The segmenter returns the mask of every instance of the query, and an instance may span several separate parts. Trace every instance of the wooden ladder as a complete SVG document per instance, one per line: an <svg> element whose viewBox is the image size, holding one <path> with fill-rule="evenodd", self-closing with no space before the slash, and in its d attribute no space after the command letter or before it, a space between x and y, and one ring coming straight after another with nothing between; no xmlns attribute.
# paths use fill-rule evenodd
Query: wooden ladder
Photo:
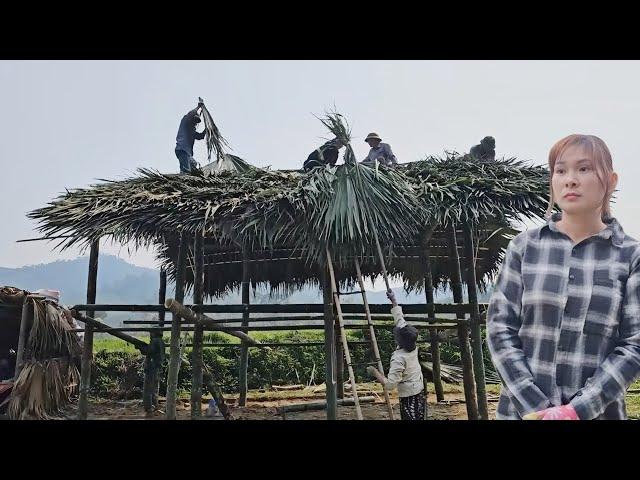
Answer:
<svg viewBox="0 0 640 480"><path fill-rule="evenodd" d="M341 293L338 291L331 255L328 249L326 251L332 293L338 321L341 341L345 358L347 365L352 393L356 410L356 416L358 420L362 420L363 418L358 396L353 366L361 365L352 363L351 355L348 346L344 324L344 319L341 307L340 298ZM366 362L366 365L375 365L384 375L384 368L380 356L378 345L367 299L361 272L360 265L357 259L354 259L358 283L361 291L342 293L344 295L361 293L363 299L366 318L369 329L369 337L374 358L374 362ZM385 388L383 391L390 419L394 420L393 409L388 392Z"/></svg>

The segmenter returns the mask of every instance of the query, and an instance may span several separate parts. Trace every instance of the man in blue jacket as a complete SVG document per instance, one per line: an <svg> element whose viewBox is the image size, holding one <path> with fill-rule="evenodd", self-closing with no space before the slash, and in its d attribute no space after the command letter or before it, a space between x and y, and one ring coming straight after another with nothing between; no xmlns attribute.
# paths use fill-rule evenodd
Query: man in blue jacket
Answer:
<svg viewBox="0 0 640 480"><path fill-rule="evenodd" d="M200 140L205 138L205 131L198 133L196 130L196 125L202 121L197 112L202 108L203 103L199 102L197 107L184 115L180 123L176 139L175 153L180 163L180 173L190 173L193 169L197 168L197 164L193 156L193 146L196 139Z"/></svg>

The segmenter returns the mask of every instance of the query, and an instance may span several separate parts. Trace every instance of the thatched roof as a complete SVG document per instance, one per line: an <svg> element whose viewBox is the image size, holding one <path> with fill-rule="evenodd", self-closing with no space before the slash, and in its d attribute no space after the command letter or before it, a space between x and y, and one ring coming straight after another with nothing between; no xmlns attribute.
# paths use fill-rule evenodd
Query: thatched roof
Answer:
<svg viewBox="0 0 640 480"><path fill-rule="evenodd" d="M420 260L425 232L435 225L432 244L434 283L448 281L445 229L453 223L472 222L476 231L479 285L483 287L486 277L496 273L510 234L509 221L521 217L542 217L547 205L548 174L546 169L509 159L481 162L471 162L452 152L443 158L433 157L390 169L351 164L316 169L308 173L252 168L221 170L213 174L175 175L141 169L136 177L118 181L105 180L88 188L71 190L28 216L39 221L39 230L48 237L65 236L58 246L64 248L74 245L88 246L95 239L107 236L124 243L162 246L160 256L173 276L179 231L192 235L202 232L206 238L207 263L218 263L207 268L205 282L207 294L219 295L239 285L241 277L242 245L250 254L252 283L269 282L273 288L294 288L317 280L317 264L322 262L324 248L327 244L340 267L338 276L343 280L353 279L353 256L362 260L363 273L375 275L380 272L374 254L373 231L377 232L388 255L390 273L402 275L408 288L419 288L424 277L424 264ZM187 273L187 284L193 276Z"/></svg>
<svg viewBox="0 0 640 480"><path fill-rule="evenodd" d="M251 261L251 279L254 285L267 281L274 289L295 288L318 280L320 266L325 264L326 248L330 250L341 281L348 283L354 282L354 257L360 260L364 275L376 275L381 271L376 259L375 239L379 239L386 253L390 273L402 275L407 289L419 288L423 283L425 242L430 238L435 285L447 281L449 276L447 231L466 222L472 225L477 245L478 284L482 288L487 278L495 274L512 230L510 221L522 217L543 217L547 204L548 173L545 168L527 165L514 159L479 161L453 152L389 169L384 167L374 168L358 164L351 146L349 126L340 114L332 112L319 120L345 146L344 165L316 168L307 173L256 168L238 157L221 152L225 142L211 119L207 145L217 153L216 163L189 175L165 174L142 168L136 177L118 181L105 180L88 188L68 191L46 206L27 215L39 221L38 229L47 237L62 238L57 247L86 246L103 236L136 246L160 246L160 258L173 278L179 235L204 235L208 266L205 273L206 294L219 295L237 286L241 280L242 251L247 252ZM192 282L192 273L187 272L187 285ZM187 261L194 265L191 252Z"/></svg>
<svg viewBox="0 0 640 480"><path fill-rule="evenodd" d="M320 287L321 268L305 260L303 251L296 252L286 248L253 251L248 254L248 268L252 286L256 288L261 285L270 287L273 292L290 293L299 288L310 285ZM240 287L242 276L242 250L238 246L225 248L208 241L205 245L205 260L204 283L207 294L211 296L222 296ZM406 290L422 290L426 270L423 258L424 248L420 245L398 245L391 249L386 249L385 260L389 274L402 276ZM478 285L483 291L487 281L496 274L503 257L508 240L517 231L507 228L487 239L494 231L484 230L475 232L481 235L476 246ZM450 278L450 269L447 240L442 232L437 232L430 243L430 252L433 280L435 287L444 287ZM171 279L175 278L175 265L177 261L178 239L165 242L158 256ZM335 269L343 290L351 290L356 283L355 267L351 261ZM361 263L361 271L365 277L380 275L380 268L376 256L357 257ZM194 266L193 247L189 248L187 255L186 284L188 288L192 287ZM457 243L463 274L464 270L463 238L462 231L457 231Z"/></svg>

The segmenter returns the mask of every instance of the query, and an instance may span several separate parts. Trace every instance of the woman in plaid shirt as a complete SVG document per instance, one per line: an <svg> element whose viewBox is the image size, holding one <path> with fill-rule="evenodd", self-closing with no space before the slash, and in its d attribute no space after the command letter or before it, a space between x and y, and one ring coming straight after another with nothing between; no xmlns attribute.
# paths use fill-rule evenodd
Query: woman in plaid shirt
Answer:
<svg viewBox="0 0 640 480"><path fill-rule="evenodd" d="M617 174L613 172L611 155L605 143L598 137L587 135L571 135L554 144L549 154L550 186L551 195L548 214L556 203L562 212L551 216L544 226L522 232L511 241L489 305L487 335L491 357L504 383L496 415L497 419L626 419L624 393L640 372L640 243L625 234L620 224L610 215L610 198L617 184Z"/></svg>

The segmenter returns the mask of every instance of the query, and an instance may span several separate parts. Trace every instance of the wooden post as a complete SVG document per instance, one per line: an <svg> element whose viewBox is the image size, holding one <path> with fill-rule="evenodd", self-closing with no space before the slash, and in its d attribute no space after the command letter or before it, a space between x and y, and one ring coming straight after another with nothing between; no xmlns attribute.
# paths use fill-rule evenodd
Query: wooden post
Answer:
<svg viewBox="0 0 640 480"><path fill-rule="evenodd" d="M226 403L221 389L215 381L213 374L212 374L205 365L203 368L203 380L206 384L212 396L215 400L220 411L225 419L225 420L229 420L233 419L231 411L229 407Z"/></svg>
<svg viewBox="0 0 640 480"><path fill-rule="evenodd" d="M337 420L337 396L336 373L335 369L336 349L333 308L333 297L327 268L326 264L321 274L323 292L324 310L324 325L325 347L325 382L326 388L327 420Z"/></svg>
<svg viewBox="0 0 640 480"><path fill-rule="evenodd" d="M336 363L335 367L336 371L336 391L337 399L342 400L344 397L344 350L341 341L340 327L337 316L334 319L334 336L336 344L335 348L336 356ZM338 282L336 278L336 283Z"/></svg>
<svg viewBox="0 0 640 480"><path fill-rule="evenodd" d="M469 303L472 307L472 312L470 317L471 341L478 407L479 416L481 420L488 420L488 409L482 344L479 306L478 304L474 252L474 245L471 225L467 222L463 226L465 262L466 264L466 279Z"/></svg>
<svg viewBox="0 0 640 480"><path fill-rule="evenodd" d="M166 411L166 420L176 420L176 403L178 374L181 361L180 356L180 349L181 317L177 314L173 312L172 319L172 324L170 344L170 358L167 376ZM188 241L188 235L182 232L180 239L177 263L176 264L175 289L175 297L178 302L182 303L184 300L184 282Z"/></svg>
<svg viewBox="0 0 640 480"><path fill-rule="evenodd" d="M334 297L334 304L339 324L340 340L342 344L350 381L352 394L355 402L356 412L356 416L358 420L364 419L358 399L357 387L355 377L352 359L349 350L347 342L341 305L338 293L338 286L336 280L333 264L330 252L328 248L326 248L327 265L329 270L329 277L331 284L332 293Z"/></svg>
<svg viewBox="0 0 640 480"><path fill-rule="evenodd" d="M201 322L197 320L194 327L192 354L192 379L191 398L190 402L191 406L191 419L200 418L202 411L201 405L202 401L203 366L203 327ZM203 248L203 237L201 233L197 233L195 237L194 252L194 296L193 301L195 305L201 305L203 301L204 263Z"/></svg>
<svg viewBox="0 0 640 480"><path fill-rule="evenodd" d="M160 272L160 282L158 296L159 305L164 305L166 298L167 274L165 269L161 267ZM166 311L162 310L158 312L158 324L161 328L165 323L165 312Z"/></svg>
<svg viewBox="0 0 640 480"><path fill-rule="evenodd" d="M151 348L149 348L145 356L144 364L143 397L143 407L147 417L152 417L154 408L157 406L156 403L155 386L157 385L158 375L158 370L152 359ZM154 332L152 332L150 338L150 343L154 343Z"/></svg>
<svg viewBox="0 0 640 480"><path fill-rule="evenodd" d="M441 376L441 365L437 327L429 328L433 378L437 402L444 401L444 391ZM430 255L428 243L424 251L425 273L424 281L425 283L425 293L426 301L429 306L428 309L429 319L434 321L435 315L433 306L434 302L434 293L432 273L430 261Z"/></svg>
<svg viewBox="0 0 640 480"><path fill-rule="evenodd" d="M165 268L160 268L160 278L158 296L159 305L164 305L166 298L167 275ZM160 381L160 371L158 371L154 382L153 391L153 404L154 408L158 409L158 404ZM162 328L165 324L165 310L158 311L158 325ZM161 339L163 339L163 335L162 330L158 332L154 332L149 336L156 335Z"/></svg>
<svg viewBox="0 0 640 480"><path fill-rule="evenodd" d="M248 386L247 383L247 376L249 352L249 348L247 342L241 342L240 353L239 376L239 395L238 406L245 406L246 404ZM242 278L242 301L244 308L241 327L249 327L249 321L249 263L246 249L243 247Z"/></svg>
<svg viewBox="0 0 640 480"><path fill-rule="evenodd" d="M33 301L27 294L23 301L18 343L16 357L16 363L14 373L14 379L16 379L21 371L24 363L25 349L28 333L33 321Z"/></svg>
<svg viewBox="0 0 640 480"><path fill-rule="evenodd" d="M478 412L473 373L473 362L469 342L469 337L468 326L464 323L460 323L457 328L460 347L463 370L463 380L465 399L468 419L473 420L478 420ZM448 242L450 262L450 270L451 286L453 297L455 303L463 303L463 299L459 256L457 250L455 223L449 227L448 234ZM457 318L464 319L464 314L456 314Z"/></svg>
<svg viewBox="0 0 640 480"><path fill-rule="evenodd" d="M81 373L79 393L78 416L79 420L86 420L88 416L88 398L90 387L93 350L93 336L94 328L89 323L85 324L84 341L81 363ZM91 245L90 251L88 277L87 290L87 304L96 304L98 263L99 253L99 240L95 240ZM95 311L89 310L85 313L90 317L94 317Z"/></svg>

